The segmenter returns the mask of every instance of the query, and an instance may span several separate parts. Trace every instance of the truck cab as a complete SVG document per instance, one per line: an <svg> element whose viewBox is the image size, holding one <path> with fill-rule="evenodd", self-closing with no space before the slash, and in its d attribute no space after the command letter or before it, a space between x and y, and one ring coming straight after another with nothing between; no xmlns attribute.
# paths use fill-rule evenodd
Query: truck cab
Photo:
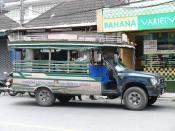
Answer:
<svg viewBox="0 0 175 131"><path fill-rule="evenodd" d="M120 62L116 65L115 66L116 71L117 69L118 75L118 82L119 80L118 87L119 91L122 93L122 97L127 108L131 108L134 109L140 105L144 104L145 101L145 106L154 104L159 96L164 93L165 89L166 89L166 85L164 77L163 77L158 74L149 73L138 71L133 70L129 69L121 63ZM140 107L141 109L141 106Z"/></svg>

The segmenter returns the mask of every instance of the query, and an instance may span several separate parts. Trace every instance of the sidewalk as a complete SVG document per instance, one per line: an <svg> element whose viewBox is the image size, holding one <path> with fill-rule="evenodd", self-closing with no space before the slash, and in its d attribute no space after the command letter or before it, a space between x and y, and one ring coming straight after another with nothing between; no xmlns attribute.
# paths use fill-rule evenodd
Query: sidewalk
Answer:
<svg viewBox="0 0 175 131"><path fill-rule="evenodd" d="M159 99L163 99L173 101L175 102L175 93L165 93L159 97L161 98Z"/></svg>
<svg viewBox="0 0 175 131"><path fill-rule="evenodd" d="M170 101L174 101L175 103L175 93L165 93L159 97L158 100L159 100L168 101L166 100ZM106 99L106 97L96 96L94 96L98 99L97 100L93 100L93 102L100 102L111 103L115 103L116 101L120 102L121 100L119 98L115 99ZM88 96L82 96L83 100L92 102L89 98Z"/></svg>
<svg viewBox="0 0 175 131"><path fill-rule="evenodd" d="M119 98L115 99L106 99L106 97L98 96L94 96L98 99L96 100L90 100L88 96L82 96L83 101L89 102L92 103L90 102L97 103L102 103L100 102L105 103L112 103L110 104L115 103L117 102L120 103L121 101ZM163 101L171 101L175 102L175 93L165 93L159 97L158 100Z"/></svg>

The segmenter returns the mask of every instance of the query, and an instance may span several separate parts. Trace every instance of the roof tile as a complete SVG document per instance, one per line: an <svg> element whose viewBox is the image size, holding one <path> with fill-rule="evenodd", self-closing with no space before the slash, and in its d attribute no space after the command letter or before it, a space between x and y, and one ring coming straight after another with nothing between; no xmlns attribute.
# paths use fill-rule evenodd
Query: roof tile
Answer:
<svg viewBox="0 0 175 131"><path fill-rule="evenodd" d="M8 17L2 14L0 14L0 30L3 30L15 28L19 27L19 24L14 21Z"/></svg>
<svg viewBox="0 0 175 131"><path fill-rule="evenodd" d="M75 1L63 2L57 5L56 6L45 13L34 19L26 24L25 23L25 27L31 28L34 27L54 26L64 25L77 24L93 22L96 22L96 10L107 6L118 5L122 4L121 0L73 0ZM127 0L122 0L125 1Z"/></svg>

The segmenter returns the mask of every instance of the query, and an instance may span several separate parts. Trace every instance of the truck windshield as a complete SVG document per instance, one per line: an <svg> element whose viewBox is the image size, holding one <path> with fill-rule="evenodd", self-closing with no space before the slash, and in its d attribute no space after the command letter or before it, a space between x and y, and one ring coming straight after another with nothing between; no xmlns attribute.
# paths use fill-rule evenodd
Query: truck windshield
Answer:
<svg viewBox="0 0 175 131"><path fill-rule="evenodd" d="M119 72L123 72L124 71L129 70L128 67L127 67L122 63L119 61L116 63L115 62L115 66L114 64L116 70Z"/></svg>
<svg viewBox="0 0 175 131"><path fill-rule="evenodd" d="M111 65L114 69L115 68L116 71L118 72L122 72L128 70L129 70L127 66L126 66L119 60L115 61L115 63L112 59L105 57L104 56L105 61L109 64L107 65Z"/></svg>

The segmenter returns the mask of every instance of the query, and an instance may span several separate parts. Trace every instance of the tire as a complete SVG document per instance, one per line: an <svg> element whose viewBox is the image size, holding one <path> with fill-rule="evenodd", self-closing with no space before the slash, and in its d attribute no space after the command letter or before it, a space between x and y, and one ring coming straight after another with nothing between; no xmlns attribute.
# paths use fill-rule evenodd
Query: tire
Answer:
<svg viewBox="0 0 175 131"><path fill-rule="evenodd" d="M35 97L35 93L28 92L28 95L33 98Z"/></svg>
<svg viewBox="0 0 175 131"><path fill-rule="evenodd" d="M148 101L148 106L150 106L156 102L157 98L156 96L154 96L150 97L150 99Z"/></svg>
<svg viewBox="0 0 175 131"><path fill-rule="evenodd" d="M26 92L18 92L18 95L19 93L22 97L25 93Z"/></svg>
<svg viewBox="0 0 175 131"><path fill-rule="evenodd" d="M35 97L37 103L41 106L50 106L54 104L55 102L55 98L56 100L55 96L49 89L45 88L41 88L37 90L35 94L36 94Z"/></svg>
<svg viewBox="0 0 175 131"><path fill-rule="evenodd" d="M126 108L132 110L142 110L147 106L148 102L148 97L146 93L142 88L138 87L132 87L128 89L124 92L123 100L124 98L124 103Z"/></svg>
<svg viewBox="0 0 175 131"><path fill-rule="evenodd" d="M56 97L60 102L65 103L69 102L73 97L69 95L65 95L57 94Z"/></svg>
<svg viewBox="0 0 175 131"><path fill-rule="evenodd" d="M14 91L8 93L10 94L8 95L13 96L15 96L19 93L17 92L12 92Z"/></svg>
<svg viewBox="0 0 175 131"><path fill-rule="evenodd" d="M24 92L18 92L23 95L24 94L26 93Z"/></svg>

